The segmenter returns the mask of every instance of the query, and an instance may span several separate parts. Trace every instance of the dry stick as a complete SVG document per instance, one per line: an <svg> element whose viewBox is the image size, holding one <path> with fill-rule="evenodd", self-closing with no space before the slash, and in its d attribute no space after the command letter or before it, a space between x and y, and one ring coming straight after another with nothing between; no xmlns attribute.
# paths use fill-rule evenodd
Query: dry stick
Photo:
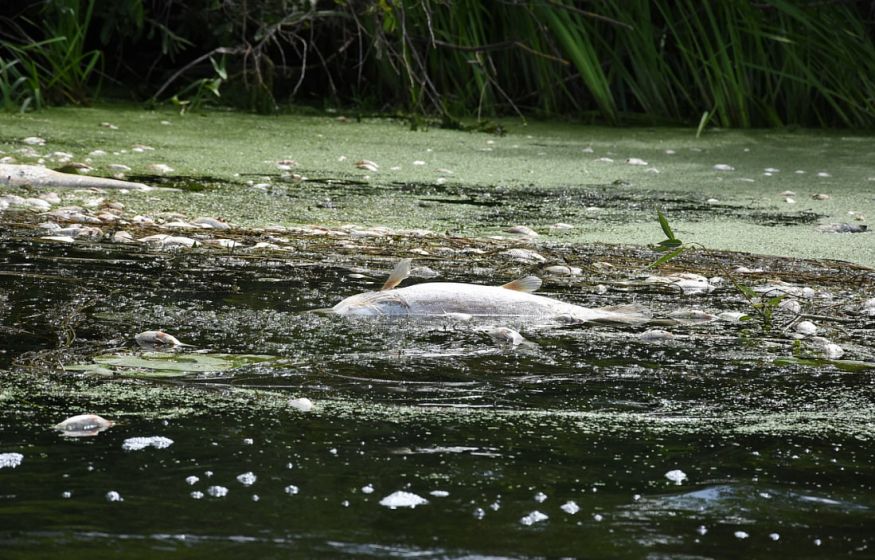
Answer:
<svg viewBox="0 0 875 560"><path fill-rule="evenodd" d="M460 45L439 40L435 40L434 44L441 47L468 52L484 52L498 50L503 50L515 47L540 57L565 65L570 65L569 61L562 58L544 53L532 48L520 41L516 40L512 40L475 46L468 46Z"/></svg>
<svg viewBox="0 0 875 560"><path fill-rule="evenodd" d="M169 85L185 72L215 54L240 54L245 52L241 47L228 48L230 47L218 47L194 60L180 69L169 78L154 95L153 98L157 99Z"/></svg>

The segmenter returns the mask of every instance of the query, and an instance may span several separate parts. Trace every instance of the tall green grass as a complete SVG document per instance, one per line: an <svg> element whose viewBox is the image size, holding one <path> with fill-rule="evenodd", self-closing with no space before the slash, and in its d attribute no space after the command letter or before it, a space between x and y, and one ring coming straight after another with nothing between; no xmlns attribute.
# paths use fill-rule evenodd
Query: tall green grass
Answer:
<svg viewBox="0 0 875 560"><path fill-rule="evenodd" d="M42 107L40 91L38 87L34 88L33 80L23 73L19 60L5 60L0 57L0 110L8 112L24 112L32 108L37 109Z"/></svg>
<svg viewBox="0 0 875 560"><path fill-rule="evenodd" d="M421 49L428 64L423 69L400 65L401 71L419 75L409 76L409 82L433 88L432 97L481 113L496 114L520 107L556 114L596 114L606 122L640 121L697 123L705 111L714 123L728 127L797 125L875 127L875 16L862 3L725 0L626 0L585 4L563 0L535 0L524 2L399 2L406 7L407 35L393 38ZM598 13L584 11L580 6L590 7Z"/></svg>
<svg viewBox="0 0 875 560"><path fill-rule="evenodd" d="M41 20L38 24L27 19L7 22L6 32L0 42L0 53L7 52L9 70L18 74L15 80L19 89L26 88L32 94L17 98L25 100L20 105L21 110L31 106L38 109L46 102L84 104L88 103L92 96L98 94L100 82L96 75L103 55L100 51L86 48L86 41L95 5L95 0L54 0L45 4ZM30 30L40 30L45 36L41 39L33 37ZM4 95L4 106L11 104Z"/></svg>
<svg viewBox="0 0 875 560"><path fill-rule="evenodd" d="M227 91L245 90L251 94L222 96L272 110L280 100L314 99L326 103L351 103L420 114L485 118L505 114L569 115L611 123L678 123L740 127L789 125L875 127L875 7L866 2L777 0L604 0L597 2L566 0L319 0L313 3L264 0L242 2L151 0L45 0L38 25L29 21L0 25L0 56L6 62L6 85L16 84L17 99L32 99L31 104L86 101L97 93L102 64L117 71L110 77L142 87L148 97L160 91L165 100L206 79L210 54L222 53L228 57ZM128 46L101 52L93 47L99 42ZM32 96L23 95L22 75Z"/></svg>

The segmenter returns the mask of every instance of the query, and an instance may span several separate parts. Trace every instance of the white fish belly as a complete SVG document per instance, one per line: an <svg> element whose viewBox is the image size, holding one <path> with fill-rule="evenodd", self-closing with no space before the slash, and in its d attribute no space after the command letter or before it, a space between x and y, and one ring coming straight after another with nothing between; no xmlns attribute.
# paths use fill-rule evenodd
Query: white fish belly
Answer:
<svg viewBox="0 0 875 560"><path fill-rule="evenodd" d="M477 316L533 317L542 318L566 314L575 316L592 310L545 297L499 287L457 283L424 283L396 290L398 297L406 303L409 315L443 315L449 313L462 313Z"/></svg>

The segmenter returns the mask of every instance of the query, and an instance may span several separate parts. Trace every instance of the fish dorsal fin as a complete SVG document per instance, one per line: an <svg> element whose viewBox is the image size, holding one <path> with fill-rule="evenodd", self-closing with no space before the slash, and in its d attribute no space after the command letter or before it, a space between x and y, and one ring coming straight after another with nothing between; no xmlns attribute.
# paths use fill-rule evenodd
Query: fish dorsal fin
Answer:
<svg viewBox="0 0 875 560"><path fill-rule="evenodd" d="M401 260L396 266L393 271L385 282L380 291L390 290L394 288L409 276L411 260L409 257Z"/></svg>
<svg viewBox="0 0 875 560"><path fill-rule="evenodd" d="M502 285L501 287L506 289L529 293L534 292L540 288L542 284L542 280L535 276L527 276Z"/></svg>

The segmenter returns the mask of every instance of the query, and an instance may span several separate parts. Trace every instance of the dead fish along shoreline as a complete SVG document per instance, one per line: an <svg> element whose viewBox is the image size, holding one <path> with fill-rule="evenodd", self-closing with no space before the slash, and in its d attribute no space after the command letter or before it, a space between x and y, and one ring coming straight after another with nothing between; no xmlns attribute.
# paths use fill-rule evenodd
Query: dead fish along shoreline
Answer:
<svg viewBox="0 0 875 560"><path fill-rule="evenodd" d="M403 288L396 288L409 274L411 259L404 259L396 267L380 291L363 293L346 298L332 308L320 311L346 316L395 317L411 316L428 317L453 317L466 316L501 317L553 321L563 323L602 323L624 325L639 325L651 320L651 311L638 304L596 308L588 308L533 294L541 285L541 280L533 275L499 286L489 286L461 283L438 282L418 284Z"/></svg>
<svg viewBox="0 0 875 560"><path fill-rule="evenodd" d="M38 166L11 164L0 164L0 185L11 187L29 186L40 188L88 188L111 189L125 189L143 191L151 190L154 188L144 184L101 177L95 177L58 172Z"/></svg>

